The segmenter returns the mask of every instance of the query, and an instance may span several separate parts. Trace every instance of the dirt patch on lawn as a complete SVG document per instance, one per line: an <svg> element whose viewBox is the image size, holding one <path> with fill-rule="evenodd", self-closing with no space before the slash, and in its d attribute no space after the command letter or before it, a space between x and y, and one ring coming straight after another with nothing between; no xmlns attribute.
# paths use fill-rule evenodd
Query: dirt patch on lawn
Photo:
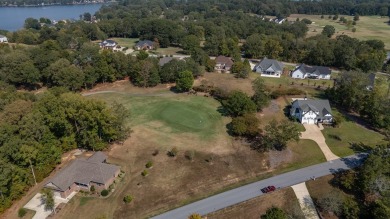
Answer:
<svg viewBox="0 0 390 219"><path fill-rule="evenodd" d="M169 89L173 86L175 85L171 84L160 84L154 87L147 88L139 87L135 86L131 84L128 78L123 79L125 80L120 80L110 83L106 83L98 84L91 89L87 90L85 90L81 93L89 93L101 91L114 91L121 92L136 93L140 93L144 94L153 93L164 91L169 91Z"/></svg>
<svg viewBox="0 0 390 219"><path fill-rule="evenodd" d="M235 78L234 74L222 73L205 73L203 77L201 77L195 81L194 86L196 86L200 85L202 80L206 81L214 86L226 91L240 90L248 94L249 95L253 95L252 82L252 80L248 78L246 79L241 79Z"/></svg>
<svg viewBox="0 0 390 219"><path fill-rule="evenodd" d="M280 151L271 150L268 154L269 154L269 165L271 169L275 169L276 168L280 165L291 162L293 158L293 154L289 147L286 150Z"/></svg>
<svg viewBox="0 0 390 219"><path fill-rule="evenodd" d="M207 215L207 219L224 219L228 218L241 219L258 219L261 215L265 214L267 209L274 206L282 209L293 218L304 218L300 209L299 204L292 189L290 188L286 188L266 195L260 196L242 203L235 205Z"/></svg>

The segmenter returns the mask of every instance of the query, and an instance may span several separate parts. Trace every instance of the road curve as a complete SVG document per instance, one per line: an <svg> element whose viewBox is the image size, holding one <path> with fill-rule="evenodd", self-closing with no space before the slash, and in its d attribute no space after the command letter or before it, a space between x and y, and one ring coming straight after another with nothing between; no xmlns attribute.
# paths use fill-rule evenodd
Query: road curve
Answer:
<svg viewBox="0 0 390 219"><path fill-rule="evenodd" d="M204 215L239 203L256 197L262 195L261 188L271 185L282 188L287 187L310 180L312 176L319 177L350 169L359 166L368 155L364 153L338 159L315 165L304 168L279 175L230 190L195 202L173 210L172 210L151 218L154 219L187 219L190 214L197 213Z"/></svg>

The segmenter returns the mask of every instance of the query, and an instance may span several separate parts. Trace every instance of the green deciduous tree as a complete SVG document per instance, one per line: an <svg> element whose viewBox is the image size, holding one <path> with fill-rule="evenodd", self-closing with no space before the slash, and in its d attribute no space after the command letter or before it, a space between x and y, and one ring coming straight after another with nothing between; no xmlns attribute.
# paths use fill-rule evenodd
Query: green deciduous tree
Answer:
<svg viewBox="0 0 390 219"><path fill-rule="evenodd" d="M300 131L296 124L288 120L284 120L280 122L276 121L277 120L272 120L265 128L262 134L255 139L252 143L252 148L259 151L278 150L282 150L286 149L288 142L293 140L298 142L300 135Z"/></svg>
<svg viewBox="0 0 390 219"><path fill-rule="evenodd" d="M53 211L55 206L54 195L53 190L49 189L44 189L40 192L42 193L41 198L42 201L45 205L45 210L48 210Z"/></svg>
<svg viewBox="0 0 390 219"><path fill-rule="evenodd" d="M178 74L176 81L176 88L179 92L183 92L188 91L192 88L194 82L194 78L192 72L188 71L183 71Z"/></svg>
<svg viewBox="0 0 390 219"><path fill-rule="evenodd" d="M225 110L226 110L228 114L234 117L241 116L245 114L250 113L256 112L256 107L255 103L251 100L249 96L244 93L240 91L234 91L232 92L231 92L226 100L222 101L222 104Z"/></svg>
<svg viewBox="0 0 390 219"><path fill-rule="evenodd" d="M254 34L250 36L249 36L246 41L244 45L245 55L251 58L262 58L264 50L264 40L262 36L258 34Z"/></svg>
<svg viewBox="0 0 390 219"><path fill-rule="evenodd" d="M242 136L253 137L259 134L260 131L259 128L260 121L259 120L256 116L255 114L244 114L243 116L235 117L233 118L231 124L230 122L231 131L233 135Z"/></svg>
<svg viewBox="0 0 390 219"><path fill-rule="evenodd" d="M200 47L200 42L199 37L198 37L194 35L188 35L184 37L183 37L181 41L181 46L184 50L188 51L192 51Z"/></svg>
<svg viewBox="0 0 390 219"><path fill-rule="evenodd" d="M286 219L288 218L286 213L281 209L276 207L272 207L268 209L267 209L266 213L267 214L261 215L261 219Z"/></svg>
<svg viewBox="0 0 390 219"><path fill-rule="evenodd" d="M322 35L324 35L330 38L331 37L332 37L335 32L335 28L334 27L330 25L326 25L323 29L322 31Z"/></svg>
<svg viewBox="0 0 390 219"><path fill-rule="evenodd" d="M261 111L264 107L268 106L270 102L269 90L266 87L263 79L259 77L252 82L252 87L254 91L254 95L252 97L253 102L256 104L257 110L257 111Z"/></svg>

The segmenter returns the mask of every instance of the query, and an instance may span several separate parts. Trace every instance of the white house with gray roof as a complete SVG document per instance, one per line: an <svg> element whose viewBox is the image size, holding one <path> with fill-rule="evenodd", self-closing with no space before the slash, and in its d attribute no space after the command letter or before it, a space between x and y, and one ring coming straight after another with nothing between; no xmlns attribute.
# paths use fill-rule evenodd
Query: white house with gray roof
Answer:
<svg viewBox="0 0 390 219"><path fill-rule="evenodd" d="M282 75L284 66L281 62L277 61L278 60L264 58L264 59L259 62L254 68L254 71L261 74L261 76L268 77L279 77Z"/></svg>
<svg viewBox="0 0 390 219"><path fill-rule="evenodd" d="M292 102L292 104L290 112L290 116L291 116L298 119L302 124L309 124L326 123L328 124L333 122L333 118L330 105L328 100L309 100L305 98L306 99L300 100L296 100Z"/></svg>
<svg viewBox="0 0 390 219"><path fill-rule="evenodd" d="M62 198L66 198L73 192L81 190L89 191L92 186L94 186L96 191L100 191L107 188L113 183L115 178L119 175L120 171L120 167L115 165L109 164L106 163L107 156L101 152L97 152L87 159L76 159L66 167L61 170L51 179L45 184L45 187L52 189L55 195Z"/></svg>
<svg viewBox="0 0 390 219"><path fill-rule="evenodd" d="M7 43L8 41L7 37L3 35L0 35L0 43Z"/></svg>
<svg viewBox="0 0 390 219"><path fill-rule="evenodd" d="M291 72L291 76L292 78L303 79L307 78L316 79L328 79L328 81L331 77L331 72L330 68L321 66L309 66L304 64L300 64L296 69Z"/></svg>

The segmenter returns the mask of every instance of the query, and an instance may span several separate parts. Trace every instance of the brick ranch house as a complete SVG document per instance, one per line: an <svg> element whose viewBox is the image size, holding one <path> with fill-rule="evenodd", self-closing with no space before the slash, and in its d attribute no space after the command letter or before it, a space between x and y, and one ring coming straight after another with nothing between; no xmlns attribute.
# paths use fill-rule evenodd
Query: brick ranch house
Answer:
<svg viewBox="0 0 390 219"><path fill-rule="evenodd" d="M67 198L72 192L81 190L88 191L90 190L91 186L95 186L96 191L100 191L106 189L113 183L115 178L119 175L120 171L120 167L115 165L109 164L106 163L107 156L101 152L97 152L87 159L76 159L69 165L56 174L55 176L46 183L44 187L52 189L54 193L54 195L63 198Z"/></svg>

